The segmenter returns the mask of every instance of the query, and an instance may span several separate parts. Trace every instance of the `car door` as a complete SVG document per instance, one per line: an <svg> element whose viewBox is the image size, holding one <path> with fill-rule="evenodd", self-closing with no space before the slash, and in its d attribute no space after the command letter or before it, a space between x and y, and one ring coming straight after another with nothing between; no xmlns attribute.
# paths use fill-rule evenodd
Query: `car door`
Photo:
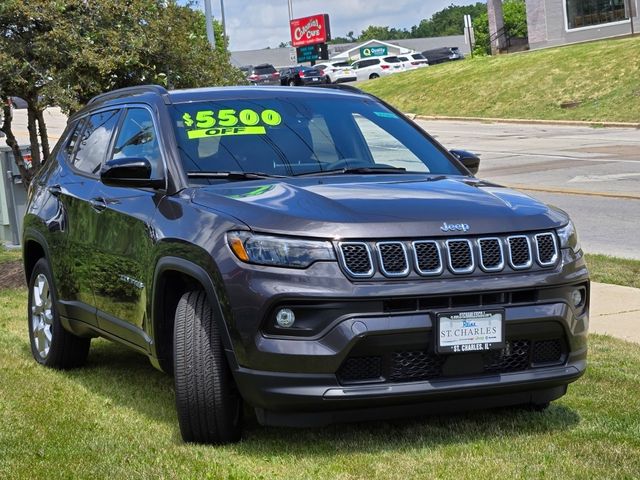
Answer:
<svg viewBox="0 0 640 480"><path fill-rule="evenodd" d="M92 114L81 120L68 142L60 151L60 175L49 184L49 191L57 198L59 212L47 222L49 231L57 231L52 237L55 245L50 246L53 267L62 315L95 325L97 322L95 314L95 298L93 294L93 278L100 259L95 257L94 244L96 227L91 200L98 181L98 169L102 163L119 116L119 109L109 109Z"/></svg>
<svg viewBox="0 0 640 480"><path fill-rule="evenodd" d="M150 299L148 294L153 273L153 256L154 234L151 224L163 192L152 189L107 186L100 182L93 194L96 207L96 229L95 250L102 260L96 276L95 294L98 322L100 328L134 345L144 348L148 346L149 339L145 333L147 303ZM141 105L127 106L113 142L112 152L109 159L133 158L145 158L152 164L152 178L165 178L162 150L156 123L151 109Z"/></svg>

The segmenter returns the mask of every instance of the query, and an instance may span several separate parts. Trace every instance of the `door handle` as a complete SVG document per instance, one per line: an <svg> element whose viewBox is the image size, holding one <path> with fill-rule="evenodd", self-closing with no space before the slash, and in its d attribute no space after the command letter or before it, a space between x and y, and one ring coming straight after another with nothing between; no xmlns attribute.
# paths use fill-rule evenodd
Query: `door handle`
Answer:
<svg viewBox="0 0 640 480"><path fill-rule="evenodd" d="M55 184L48 187L48 192L52 195L56 197L60 195L62 193L62 189L60 185Z"/></svg>
<svg viewBox="0 0 640 480"><path fill-rule="evenodd" d="M104 211L107 207L107 205L106 201L102 198L94 198L89 201L91 206L95 211L100 212Z"/></svg>

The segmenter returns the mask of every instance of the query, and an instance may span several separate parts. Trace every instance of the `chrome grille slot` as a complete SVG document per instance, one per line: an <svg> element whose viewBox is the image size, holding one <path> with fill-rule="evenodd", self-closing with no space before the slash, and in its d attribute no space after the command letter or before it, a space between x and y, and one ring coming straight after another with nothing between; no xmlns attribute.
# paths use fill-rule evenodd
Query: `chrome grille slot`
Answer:
<svg viewBox="0 0 640 480"><path fill-rule="evenodd" d="M354 277L369 277L373 275L374 270L369 247L366 243L360 242L344 242L339 244L339 250L342 262L348 274Z"/></svg>
<svg viewBox="0 0 640 480"><path fill-rule="evenodd" d="M408 262L406 248L402 242L380 242L376 245L378 252L381 271L386 276L395 277L408 275L409 271L409 264Z"/></svg>
<svg viewBox="0 0 640 480"><path fill-rule="evenodd" d="M416 268L419 274L424 275L437 275L443 272L443 265L439 245L434 241L417 241L412 243Z"/></svg>
<svg viewBox="0 0 640 480"><path fill-rule="evenodd" d="M537 261L540 265L545 267L554 265L556 263L558 256L556 241L555 237L553 233L543 233L535 235Z"/></svg>
<svg viewBox="0 0 640 480"><path fill-rule="evenodd" d="M509 262L511 267L518 270L530 268L532 264L532 259L530 242L528 237L524 235L518 235L516 236L511 236L507 238L509 253Z"/></svg>
<svg viewBox="0 0 640 480"><path fill-rule="evenodd" d="M469 273L473 271L475 267L472 246L470 241L465 239L446 240L449 268L452 273L460 274Z"/></svg>
<svg viewBox="0 0 640 480"><path fill-rule="evenodd" d="M478 240L478 244L480 249L480 265L483 270L488 272L501 271L504 267L504 259L502 245L499 238L483 238Z"/></svg>

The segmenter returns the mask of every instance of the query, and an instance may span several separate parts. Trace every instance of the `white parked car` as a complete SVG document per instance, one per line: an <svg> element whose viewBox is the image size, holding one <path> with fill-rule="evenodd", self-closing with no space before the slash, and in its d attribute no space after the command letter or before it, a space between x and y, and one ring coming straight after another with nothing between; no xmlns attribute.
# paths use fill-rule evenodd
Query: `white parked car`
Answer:
<svg viewBox="0 0 640 480"><path fill-rule="evenodd" d="M378 78L380 77L403 71L402 64L396 56L389 56L387 57L383 57L367 58L356 61L352 65L356 72L358 81Z"/></svg>
<svg viewBox="0 0 640 480"><path fill-rule="evenodd" d="M321 71L328 83L339 83L353 81L357 81L357 76L355 71L351 65L346 61L326 61L314 66L315 69Z"/></svg>
<svg viewBox="0 0 640 480"><path fill-rule="evenodd" d="M401 61L405 70L413 70L419 68L428 66L428 61L422 54L418 53L399 55L398 57Z"/></svg>

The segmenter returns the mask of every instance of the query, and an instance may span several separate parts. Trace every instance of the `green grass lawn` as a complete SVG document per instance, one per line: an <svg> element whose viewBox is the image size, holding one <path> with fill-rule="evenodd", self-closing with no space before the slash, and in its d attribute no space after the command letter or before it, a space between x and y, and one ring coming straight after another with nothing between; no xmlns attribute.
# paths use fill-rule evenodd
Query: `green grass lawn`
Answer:
<svg viewBox="0 0 640 480"><path fill-rule="evenodd" d="M259 427L251 417L242 442L233 446L217 447L187 445L181 442L176 419L172 379L152 368L146 358L103 340L94 340L87 368L68 372L54 371L39 366L30 358L25 319L26 291L22 289L0 291L0 478L14 479L53 478L246 478L321 479L496 478L636 478L640 477L640 348L636 345L601 336L591 336L588 374L570 387L568 394L544 412L505 409L465 414L298 430Z"/></svg>
<svg viewBox="0 0 640 480"><path fill-rule="evenodd" d="M640 260L623 259L602 255L587 254L586 257L589 270L593 281L640 288Z"/></svg>
<svg viewBox="0 0 640 480"><path fill-rule="evenodd" d="M480 57L437 65L364 83L360 88L379 96L404 112L428 115L504 118L576 120L601 122L608 121L640 122L640 37L609 40L524 53L489 57ZM560 104L577 100L581 105L571 109L562 109Z"/></svg>
<svg viewBox="0 0 640 480"><path fill-rule="evenodd" d="M0 264L11 261L18 260L22 258L22 249L8 249L1 244L0 245Z"/></svg>

